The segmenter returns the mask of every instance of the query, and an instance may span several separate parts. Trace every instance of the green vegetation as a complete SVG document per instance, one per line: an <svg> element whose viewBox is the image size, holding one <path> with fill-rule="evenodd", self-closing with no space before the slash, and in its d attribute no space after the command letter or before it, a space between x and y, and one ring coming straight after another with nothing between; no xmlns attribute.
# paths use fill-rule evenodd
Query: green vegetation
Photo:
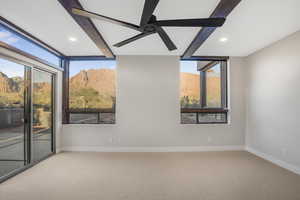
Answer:
<svg viewBox="0 0 300 200"><path fill-rule="evenodd" d="M50 83L46 82L39 82L33 84L33 100L34 104L33 115L33 119L34 127L42 129L50 127L51 121L51 100L52 102L51 93L51 87ZM10 78L6 76L6 75L2 73L0 79L1 77L0 84L0 108L20 108L17 110L21 110L24 106L24 82L22 78L18 77L14 77Z"/></svg>
<svg viewBox="0 0 300 200"><path fill-rule="evenodd" d="M200 89L200 77L196 75L189 73L182 73L181 76L181 85L180 98L181 108L200 108L200 95L202 95ZM211 74L207 77L206 86L206 101L207 107L212 108L217 107L221 107L221 80L220 75L214 73L215 72L210 72L208 73L213 73L215 74Z"/></svg>
<svg viewBox="0 0 300 200"><path fill-rule="evenodd" d="M200 106L200 99L192 96L182 96L180 100L181 108L199 108Z"/></svg>
<svg viewBox="0 0 300 200"><path fill-rule="evenodd" d="M6 92L0 92L0 107L23 107L24 103L23 91L19 91L21 92L10 92L12 93Z"/></svg>
<svg viewBox="0 0 300 200"><path fill-rule="evenodd" d="M51 105L52 98L51 97L51 85L48 83L34 83L34 90L33 94L34 104L37 105L45 107L46 106L47 108L50 104Z"/></svg>
<svg viewBox="0 0 300 200"><path fill-rule="evenodd" d="M109 108L113 108L115 103L115 97L105 93L101 93L101 95L99 92L92 88L88 87L89 88L72 88L70 91L70 109L100 109L98 108L104 109Z"/></svg>
<svg viewBox="0 0 300 200"><path fill-rule="evenodd" d="M192 96L184 96L180 98L180 102L181 108L200 108L200 99ZM212 107L212 108L216 107L220 107L221 101L221 93L219 92L215 92L215 94L211 95L212 94L207 95L207 107Z"/></svg>

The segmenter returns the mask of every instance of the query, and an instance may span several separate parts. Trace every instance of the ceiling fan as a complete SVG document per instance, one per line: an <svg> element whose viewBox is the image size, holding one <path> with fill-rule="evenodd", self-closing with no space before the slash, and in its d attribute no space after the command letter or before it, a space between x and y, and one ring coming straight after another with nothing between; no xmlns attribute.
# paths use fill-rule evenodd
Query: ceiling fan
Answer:
<svg viewBox="0 0 300 200"><path fill-rule="evenodd" d="M112 23L132 29L142 33L113 45L116 47L120 47L127 44L139 39L155 33L158 33L160 37L163 41L169 50L170 51L177 49L175 45L167 34L162 27L166 26L173 27L219 27L223 25L225 21L225 18L209 18L187 19L165 20L157 20L155 15L153 13L159 1L160 0L145 0L145 2L141 19L139 26L134 24L115 19L88 11L76 8L72 8L72 13L80 16L97 19Z"/></svg>

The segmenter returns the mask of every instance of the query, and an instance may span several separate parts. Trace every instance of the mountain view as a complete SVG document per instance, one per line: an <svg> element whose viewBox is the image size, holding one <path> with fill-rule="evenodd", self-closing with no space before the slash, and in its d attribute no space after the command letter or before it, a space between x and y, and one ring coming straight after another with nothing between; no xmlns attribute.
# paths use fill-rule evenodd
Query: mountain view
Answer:
<svg viewBox="0 0 300 200"><path fill-rule="evenodd" d="M9 77L1 71L0 74L0 104L2 119L1 127L10 126L16 124L22 124L23 113L24 109L24 79L18 76L14 77ZM34 128L38 126L41 128L46 127L51 123L51 84L47 82L34 82L33 87L33 104L34 102L33 111L33 118ZM13 124L11 120L8 119L13 119Z"/></svg>
<svg viewBox="0 0 300 200"><path fill-rule="evenodd" d="M91 69L89 70L83 70L70 78L69 88L70 90L70 109L96 109L100 108L103 109L112 108L115 106L116 82L116 74L115 70L109 69ZM14 77L10 78L0 71L0 107L8 106L9 107L20 106L23 102L23 79L20 77ZM181 72L180 77L181 82L180 87L180 99L182 107L198 107L200 95L200 82L199 75L185 72ZM207 93L208 102L213 106L217 104L220 100L220 81L219 77L209 75L207 83L208 88ZM37 94L39 96L37 104L42 105L49 105L49 98L47 98L47 94L49 94L51 88L49 84L45 83L35 83L34 87Z"/></svg>
<svg viewBox="0 0 300 200"><path fill-rule="evenodd" d="M70 78L69 87L70 94L69 99L70 109L104 109L113 108L115 104L116 84L116 75L115 70L107 69L91 69L89 70L83 70L78 73Z"/></svg>
<svg viewBox="0 0 300 200"><path fill-rule="evenodd" d="M198 74L189 73L185 72L181 72L180 75L180 99L181 107L184 108L194 107L199 107L200 97L200 78Z"/></svg>
<svg viewBox="0 0 300 200"><path fill-rule="evenodd" d="M23 78L19 77L15 77L9 78L7 75L0 71L0 107L16 107L23 106L23 93L24 89L23 85Z"/></svg>
<svg viewBox="0 0 300 200"><path fill-rule="evenodd" d="M115 70L109 69L91 69L87 70L83 70L78 73L70 78L69 88L70 92L70 109L95 109L100 108L102 109L113 108L115 104L116 84L116 74ZM200 80L199 75L185 72L181 72L180 79L181 80L180 87L180 99L182 107L191 107L191 108L199 106L200 90ZM208 102L213 106L218 104L220 97L220 78L216 76L209 76L207 82L208 87L207 94Z"/></svg>
<svg viewBox="0 0 300 200"><path fill-rule="evenodd" d="M180 95L181 107L186 108L195 108L199 107L200 97L200 79L199 75L191 73L181 72ZM209 107L218 107L220 106L221 98L221 84L219 75L214 72L208 71L207 76L207 80L206 84L207 88L206 93L207 91L207 99L206 99L208 108Z"/></svg>
<svg viewBox="0 0 300 200"><path fill-rule="evenodd" d="M10 79L7 75L2 72L0 72L0 107L18 107L23 106L24 96L24 81L22 77L12 77ZM50 104L49 94L51 94L51 86L49 83L45 82L36 82L33 84L34 96L34 103L38 105L43 105L45 106Z"/></svg>

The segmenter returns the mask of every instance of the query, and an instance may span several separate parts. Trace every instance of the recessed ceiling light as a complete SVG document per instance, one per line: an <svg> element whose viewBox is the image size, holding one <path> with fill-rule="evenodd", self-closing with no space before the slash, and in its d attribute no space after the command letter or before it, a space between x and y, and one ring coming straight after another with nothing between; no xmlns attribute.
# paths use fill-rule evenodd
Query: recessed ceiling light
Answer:
<svg viewBox="0 0 300 200"><path fill-rule="evenodd" d="M73 37L69 37L69 41L74 42L78 41L77 40L77 38Z"/></svg>
<svg viewBox="0 0 300 200"><path fill-rule="evenodd" d="M224 37L221 37L219 40L219 41L224 43L228 41L228 38Z"/></svg>

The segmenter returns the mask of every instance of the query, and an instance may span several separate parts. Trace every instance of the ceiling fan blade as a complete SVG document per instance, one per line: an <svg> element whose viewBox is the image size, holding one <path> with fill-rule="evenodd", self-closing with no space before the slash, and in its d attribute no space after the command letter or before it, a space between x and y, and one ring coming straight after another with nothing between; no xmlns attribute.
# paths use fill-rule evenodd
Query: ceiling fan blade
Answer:
<svg viewBox="0 0 300 200"><path fill-rule="evenodd" d="M155 22L154 24L160 26L167 26L186 27L218 27L222 26L225 22L226 19L224 18L205 18L201 19L188 19L170 20L163 20Z"/></svg>
<svg viewBox="0 0 300 200"><path fill-rule="evenodd" d="M159 1L160 0L145 0L145 2L142 15L141 19L140 26L146 25L149 21Z"/></svg>
<svg viewBox="0 0 300 200"><path fill-rule="evenodd" d="M177 49L177 47L175 45L164 30L161 27L157 26L156 28L157 32L165 44L169 50L170 51Z"/></svg>
<svg viewBox="0 0 300 200"><path fill-rule="evenodd" d="M72 12L73 14L85 17L98 19L104 21L108 22L125 27L136 30L137 31L142 32L142 31L139 26L119 20L108 17L91 12L85 10L74 8L72 8Z"/></svg>
<svg viewBox="0 0 300 200"><path fill-rule="evenodd" d="M113 46L118 47L120 47L127 44L139 39L147 36L153 33L142 33L140 34L139 34L130 38L125 40L113 45Z"/></svg>

